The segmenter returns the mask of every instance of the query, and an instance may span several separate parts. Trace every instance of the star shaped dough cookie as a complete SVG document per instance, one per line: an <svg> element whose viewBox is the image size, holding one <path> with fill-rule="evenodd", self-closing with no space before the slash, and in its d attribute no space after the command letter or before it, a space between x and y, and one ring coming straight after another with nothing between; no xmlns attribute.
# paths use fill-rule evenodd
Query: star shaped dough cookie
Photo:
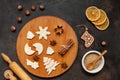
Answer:
<svg viewBox="0 0 120 80"><path fill-rule="evenodd" d="M52 34L48 31L47 32L48 28L49 27L42 28L42 26L39 26L39 30L41 31L38 31L35 33L39 35L39 39L42 39L43 38L47 40L47 35L48 35Z"/></svg>

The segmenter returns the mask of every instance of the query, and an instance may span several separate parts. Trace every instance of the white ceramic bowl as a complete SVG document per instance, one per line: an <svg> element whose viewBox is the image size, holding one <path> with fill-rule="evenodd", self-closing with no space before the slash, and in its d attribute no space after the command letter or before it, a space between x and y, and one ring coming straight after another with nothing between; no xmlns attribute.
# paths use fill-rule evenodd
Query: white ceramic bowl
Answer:
<svg viewBox="0 0 120 80"><path fill-rule="evenodd" d="M86 69L85 65L84 64L84 60L87 55L92 53L101 54L101 53L95 50L91 50L91 51L86 52L82 59L82 66L85 71L89 73L97 73L102 70L103 66L104 68L105 61L103 55L102 57L102 61L100 65L96 68L92 70L90 70Z"/></svg>

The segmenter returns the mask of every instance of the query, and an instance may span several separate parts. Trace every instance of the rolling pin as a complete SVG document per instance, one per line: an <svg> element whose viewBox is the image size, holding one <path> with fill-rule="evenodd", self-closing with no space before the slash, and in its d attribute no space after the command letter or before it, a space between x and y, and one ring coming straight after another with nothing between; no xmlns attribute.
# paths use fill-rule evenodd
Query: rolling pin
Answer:
<svg viewBox="0 0 120 80"><path fill-rule="evenodd" d="M16 62L12 61L11 61L9 57L3 53L1 53L2 57L5 61L9 63L9 66L12 71L22 80L32 80L23 70Z"/></svg>

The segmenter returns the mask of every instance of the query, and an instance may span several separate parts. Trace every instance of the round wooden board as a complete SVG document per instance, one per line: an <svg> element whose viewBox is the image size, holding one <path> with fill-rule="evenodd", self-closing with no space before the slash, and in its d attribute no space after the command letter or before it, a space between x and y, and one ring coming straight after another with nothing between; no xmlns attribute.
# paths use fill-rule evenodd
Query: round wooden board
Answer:
<svg viewBox="0 0 120 80"><path fill-rule="evenodd" d="M33 19L26 24L24 26L20 32L18 36L17 42L16 46L17 52L18 57L21 63L25 68L26 69L31 73L34 75L38 76L39 77L49 78L57 76L63 73L69 69L72 65L77 55L78 47L78 43L77 38L75 34L75 33L72 28L68 23L61 19L57 17L51 16L40 16L42 17L38 17L34 19ZM36 50L34 46L33 48L33 44L37 42L42 43L44 48L44 49L41 55L39 55L39 68L35 69L34 69L29 66L27 66L26 61L26 59L31 59L29 60L34 61L33 56L38 55L37 51ZM43 61L43 57L48 57L53 59L58 62L60 62L60 63L56 68L56 70L52 71L51 74L48 75L45 68ZM73 39L74 43L74 44L62 58L60 54L58 54L58 52L59 50L62 45L66 44L66 43L69 39ZM47 40L43 39L43 38L39 40L39 35L35 33L38 31L39 31L39 26L42 26L43 28L48 27L48 31L52 32L51 33L51 34L46 37L48 38ZM25 53L24 48L24 47L27 42L29 45L32 49L32 50L36 51L33 55L29 56ZM56 35L54 30L57 26L58 25L62 25L64 30L63 34L59 35L61 36ZM54 50L55 51L54 54L50 55L46 54L46 51L48 46L52 47ZM28 40L27 37L27 32L29 31L33 32L35 36L32 40ZM69 66L65 69L61 68L61 64L64 62ZM54 40L58 43L54 46L51 46L50 43L51 40Z"/></svg>

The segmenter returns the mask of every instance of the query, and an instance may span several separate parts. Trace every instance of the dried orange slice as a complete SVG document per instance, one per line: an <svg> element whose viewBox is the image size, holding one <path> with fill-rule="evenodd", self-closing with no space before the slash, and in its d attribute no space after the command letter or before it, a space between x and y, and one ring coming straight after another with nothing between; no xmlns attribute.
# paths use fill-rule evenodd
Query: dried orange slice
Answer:
<svg viewBox="0 0 120 80"><path fill-rule="evenodd" d="M100 11L97 7L93 6L91 6L86 9L86 14L87 18L91 21L95 21L99 19L100 17Z"/></svg>
<svg viewBox="0 0 120 80"><path fill-rule="evenodd" d="M95 25L101 25L106 21L107 17L107 16L104 10L100 9L99 8L100 12L100 18L96 21L91 22Z"/></svg>
<svg viewBox="0 0 120 80"><path fill-rule="evenodd" d="M101 25L96 25L96 28L99 30L106 30L108 28L109 24L109 19L107 18L105 22Z"/></svg>

